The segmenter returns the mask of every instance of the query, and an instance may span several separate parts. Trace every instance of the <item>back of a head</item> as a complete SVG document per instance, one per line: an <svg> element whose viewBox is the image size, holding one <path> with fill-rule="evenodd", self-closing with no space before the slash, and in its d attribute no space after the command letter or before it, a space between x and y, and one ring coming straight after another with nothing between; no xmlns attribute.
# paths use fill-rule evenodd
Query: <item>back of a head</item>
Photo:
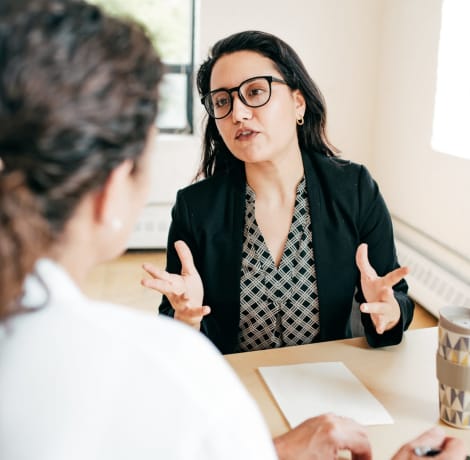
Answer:
<svg viewBox="0 0 470 460"><path fill-rule="evenodd" d="M31 269L37 257L44 253L48 245L60 237L65 225L82 199L86 194L103 186L112 170L127 159L138 161L143 150L148 130L155 120L157 109L158 85L165 70L145 32L136 24L107 16L98 8L79 0L2 0L0 22L0 318L13 312L25 276Z"/></svg>

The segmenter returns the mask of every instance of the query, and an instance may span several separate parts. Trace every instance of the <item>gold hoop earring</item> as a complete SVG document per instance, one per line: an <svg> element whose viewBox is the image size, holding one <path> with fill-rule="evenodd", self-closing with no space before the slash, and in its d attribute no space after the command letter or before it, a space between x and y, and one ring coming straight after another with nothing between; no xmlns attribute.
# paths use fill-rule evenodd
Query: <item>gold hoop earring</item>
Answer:
<svg viewBox="0 0 470 460"><path fill-rule="evenodd" d="M300 126L304 125L304 116L302 115L298 118L297 118L296 122L298 126Z"/></svg>

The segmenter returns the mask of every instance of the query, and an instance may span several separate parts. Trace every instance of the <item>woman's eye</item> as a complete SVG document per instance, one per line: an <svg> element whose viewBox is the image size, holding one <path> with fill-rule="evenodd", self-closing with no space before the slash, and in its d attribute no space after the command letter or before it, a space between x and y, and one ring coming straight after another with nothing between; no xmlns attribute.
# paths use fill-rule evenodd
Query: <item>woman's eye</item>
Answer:
<svg viewBox="0 0 470 460"><path fill-rule="evenodd" d="M258 96L263 94L264 93L264 89L262 88L253 88L248 92L249 96Z"/></svg>
<svg viewBox="0 0 470 460"><path fill-rule="evenodd" d="M219 98L215 100L214 105L215 106L219 108L222 107L226 106L229 102L228 103L228 98L224 97L225 98Z"/></svg>

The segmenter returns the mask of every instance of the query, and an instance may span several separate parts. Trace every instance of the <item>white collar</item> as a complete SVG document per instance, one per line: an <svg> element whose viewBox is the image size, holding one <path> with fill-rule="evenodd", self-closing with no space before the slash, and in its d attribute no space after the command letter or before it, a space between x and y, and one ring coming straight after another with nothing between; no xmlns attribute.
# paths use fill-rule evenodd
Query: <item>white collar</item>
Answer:
<svg viewBox="0 0 470 460"><path fill-rule="evenodd" d="M52 260L45 258L41 258L36 262L35 267L32 273L26 277L24 284L24 292L21 303L24 307L33 309L43 307L53 300L57 300L72 299L76 300L84 296L78 287L64 268Z"/></svg>

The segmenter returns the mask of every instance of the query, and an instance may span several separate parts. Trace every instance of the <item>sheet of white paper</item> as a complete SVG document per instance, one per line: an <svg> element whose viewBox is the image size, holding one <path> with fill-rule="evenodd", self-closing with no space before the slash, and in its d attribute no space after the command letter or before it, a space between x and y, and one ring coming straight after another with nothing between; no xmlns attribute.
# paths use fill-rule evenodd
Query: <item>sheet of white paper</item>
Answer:
<svg viewBox="0 0 470 460"><path fill-rule="evenodd" d="M393 419L383 406L342 362L320 362L291 365L264 367L258 368L261 374L291 427L294 427L308 418L328 412L351 418L364 425L391 424Z"/></svg>

